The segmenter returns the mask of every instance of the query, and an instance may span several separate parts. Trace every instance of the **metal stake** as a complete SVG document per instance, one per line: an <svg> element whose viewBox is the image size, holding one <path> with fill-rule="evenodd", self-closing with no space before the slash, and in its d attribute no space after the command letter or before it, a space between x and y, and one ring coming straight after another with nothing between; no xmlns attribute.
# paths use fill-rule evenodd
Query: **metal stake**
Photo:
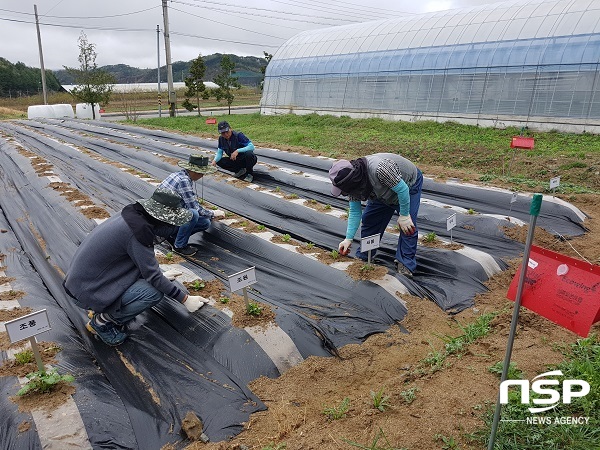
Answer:
<svg viewBox="0 0 600 450"><path fill-rule="evenodd" d="M533 239L536 221L539 214L542 201L542 194L535 194L532 200L530 211L530 223L524 253L512 317L510 330L500 383L506 380L512 352L513 343L515 337L521 303L521 298L527 270L528 266L530 251ZM493 450L501 412L500 395L498 394L488 448L488 450Z"/></svg>

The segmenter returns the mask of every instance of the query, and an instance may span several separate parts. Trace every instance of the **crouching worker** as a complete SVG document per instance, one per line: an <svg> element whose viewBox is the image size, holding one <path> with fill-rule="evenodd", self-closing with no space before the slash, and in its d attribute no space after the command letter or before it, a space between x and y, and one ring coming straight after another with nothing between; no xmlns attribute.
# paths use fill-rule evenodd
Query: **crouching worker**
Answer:
<svg viewBox="0 0 600 450"><path fill-rule="evenodd" d="M225 170L234 172L234 177L248 182L252 182L254 177L254 173L253 169L257 162L257 158L254 154L254 146L250 139L241 132L232 130L227 121L221 121L218 125L218 131L220 135L218 142L218 150L211 164L216 165Z"/></svg>
<svg viewBox="0 0 600 450"><path fill-rule="evenodd" d="M89 331L108 345L117 346L127 338L126 325L142 312L160 302L165 295L183 303L189 312L194 312L204 305L206 299L200 296L190 296L162 274L154 252L154 238L169 236L175 228L188 222L192 216L191 212L180 207L181 197L173 191L158 187L150 199L143 199L124 207L122 211L96 227L83 241L75 253L63 283L64 288L77 306L94 312L86 326Z"/></svg>
<svg viewBox="0 0 600 450"><path fill-rule="evenodd" d="M225 212L218 210L209 210L202 207L199 203L196 196L194 183L205 176L215 172L217 169L209 164L209 157L198 154L189 156L188 162L181 161L177 163L183 169L169 175L159 186L167 189L171 189L181 196L181 206L185 208L192 213L192 217L189 222L177 228L172 236L167 237L167 241L172 245L175 252L183 256L193 256L198 250L188 244L191 235L208 229L212 220L225 217Z"/></svg>
<svg viewBox="0 0 600 450"><path fill-rule="evenodd" d="M394 213L398 212L397 224L400 230L395 257L396 269L400 274L411 277L417 266L416 257L418 238L417 218L420 202L423 179L422 173L411 161L397 154L385 153L377 153L353 160L340 160L334 163L329 171L332 187L331 191L334 196L345 195L349 197L349 210L346 237L338 246L340 253L345 254L349 253L353 238L362 220L361 239L376 234L382 236ZM360 246L356 251L356 257L364 260L368 260L368 254L361 251ZM361 201L368 201L363 214L361 210Z"/></svg>

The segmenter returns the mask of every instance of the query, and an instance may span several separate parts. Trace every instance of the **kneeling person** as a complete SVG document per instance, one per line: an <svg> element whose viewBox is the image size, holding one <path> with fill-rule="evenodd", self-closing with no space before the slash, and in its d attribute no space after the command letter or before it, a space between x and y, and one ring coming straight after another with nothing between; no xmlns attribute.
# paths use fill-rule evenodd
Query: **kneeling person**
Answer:
<svg viewBox="0 0 600 450"><path fill-rule="evenodd" d="M182 198L180 206L188 210L192 215L191 220L174 231L173 235L167 238L173 246L173 250L177 253L186 256L191 256L195 254L197 250L188 244L191 235L205 230L209 228L211 221L217 218L224 217L224 212L219 210L212 211L204 208L198 202L194 188L194 182L201 179L205 175L216 172L216 168L209 165L209 157L204 155L194 154L189 156L188 162L181 161L177 164L184 169L171 174L158 186L160 187L172 190L179 194Z"/></svg>

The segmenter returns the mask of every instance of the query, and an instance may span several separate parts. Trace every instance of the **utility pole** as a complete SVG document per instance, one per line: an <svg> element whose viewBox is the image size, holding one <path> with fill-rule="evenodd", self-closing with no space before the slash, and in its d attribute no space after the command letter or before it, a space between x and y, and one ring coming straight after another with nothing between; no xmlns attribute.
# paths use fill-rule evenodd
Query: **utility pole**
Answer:
<svg viewBox="0 0 600 450"><path fill-rule="evenodd" d="M45 72L42 47L38 16L37 9L37 5L34 4L34 9L36 24L38 42L40 63L41 67L41 79L42 83L43 97L44 105L48 105L47 98L47 90L46 85Z"/></svg>
<svg viewBox="0 0 600 450"><path fill-rule="evenodd" d="M164 27L164 31L165 49L166 55L167 75L168 91L169 111L170 117L175 117L175 92L173 86L173 80L171 60L170 44L167 0L162 0L163 13Z"/></svg>
<svg viewBox="0 0 600 450"><path fill-rule="evenodd" d="M158 102L159 118L162 117L161 96L161 85L160 62L160 31L159 26L158 24L156 29L157 33L157 66L158 88Z"/></svg>

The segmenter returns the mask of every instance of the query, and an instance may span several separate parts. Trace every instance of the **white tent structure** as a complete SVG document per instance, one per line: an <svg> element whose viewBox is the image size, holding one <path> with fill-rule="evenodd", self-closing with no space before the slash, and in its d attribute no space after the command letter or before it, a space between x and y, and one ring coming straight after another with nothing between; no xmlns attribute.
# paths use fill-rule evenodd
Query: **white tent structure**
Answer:
<svg viewBox="0 0 600 450"><path fill-rule="evenodd" d="M600 0L514 0L494 4L328 28L300 33L283 44L274 55L267 68L261 106L262 114L311 113L385 118L393 120L449 120L482 125L534 125L540 128L600 132Z"/></svg>

